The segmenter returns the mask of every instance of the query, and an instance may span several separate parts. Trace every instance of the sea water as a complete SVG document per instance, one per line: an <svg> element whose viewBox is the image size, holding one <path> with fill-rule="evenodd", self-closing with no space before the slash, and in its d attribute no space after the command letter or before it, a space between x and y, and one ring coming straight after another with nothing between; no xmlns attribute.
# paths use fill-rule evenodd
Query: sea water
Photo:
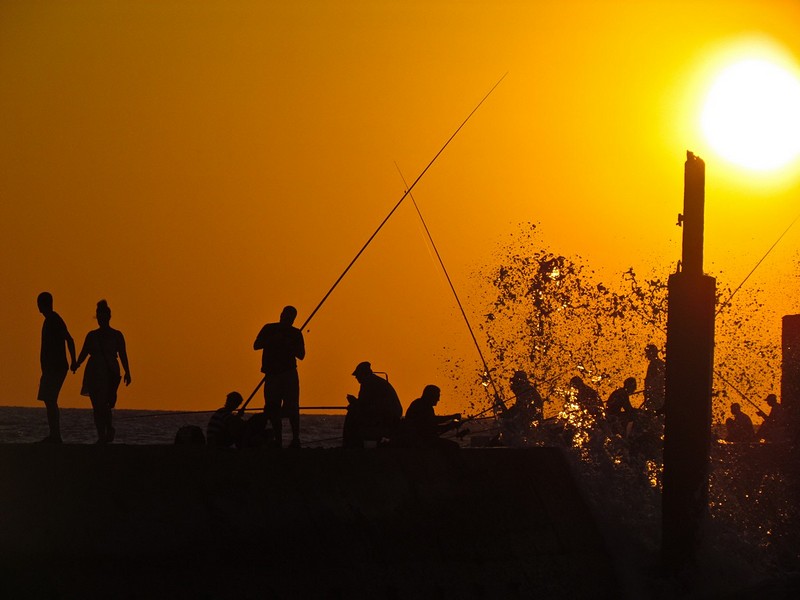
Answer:
<svg viewBox="0 0 800 600"><path fill-rule="evenodd" d="M204 431L213 412L180 412L133 410L118 409L114 411L115 443L137 445L162 444L173 444L179 427L188 426L198 426ZM43 407L0 407L0 443L33 443L41 440L49 434L46 412ZM341 445L341 435L344 415L314 414L310 415L302 414L301 419L301 439L304 445L316 447L336 447ZM91 409L61 408L60 413L60 425L63 442L70 444L92 444L97 438ZM291 435L284 431L284 439Z"/></svg>

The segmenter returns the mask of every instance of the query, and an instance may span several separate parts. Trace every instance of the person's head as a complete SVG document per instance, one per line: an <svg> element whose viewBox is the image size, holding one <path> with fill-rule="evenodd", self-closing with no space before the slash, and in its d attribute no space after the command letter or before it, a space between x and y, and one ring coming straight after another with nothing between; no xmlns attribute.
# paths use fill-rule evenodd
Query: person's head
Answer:
<svg viewBox="0 0 800 600"><path fill-rule="evenodd" d="M650 360L654 359L658 357L659 351L657 347L653 344L648 344L645 348L645 356Z"/></svg>
<svg viewBox="0 0 800 600"><path fill-rule="evenodd" d="M580 389L583 387L584 383L582 379L578 376L574 376L570 381L570 386L576 389Z"/></svg>
<svg viewBox="0 0 800 600"><path fill-rule="evenodd" d="M773 407L778 404L777 396L774 394L769 394L766 398L766 403L771 407Z"/></svg>
<svg viewBox="0 0 800 600"><path fill-rule="evenodd" d="M635 378L630 377L624 380L623 386L628 393L633 393L636 389L637 383Z"/></svg>
<svg viewBox="0 0 800 600"><path fill-rule="evenodd" d="M515 371L510 380L512 384L524 383L528 382L528 376L526 372L521 370Z"/></svg>
<svg viewBox="0 0 800 600"><path fill-rule="evenodd" d="M438 386L431 384L425 386L422 393L421 397L423 401L429 402L431 405L435 406L438 402L440 398L440 389Z"/></svg>
<svg viewBox="0 0 800 600"><path fill-rule="evenodd" d="M225 408L233 410L239 407L243 401L242 395L239 392L233 391L227 394L225 404Z"/></svg>
<svg viewBox="0 0 800 600"><path fill-rule="evenodd" d="M53 298L51 293L47 292L41 292L37 298L37 306L41 314L47 314L53 310Z"/></svg>
<svg viewBox="0 0 800 600"><path fill-rule="evenodd" d="M97 303L96 312L96 318L98 322L101 326L105 326L109 324L111 317L111 310L106 300L102 299Z"/></svg>
<svg viewBox="0 0 800 600"><path fill-rule="evenodd" d="M741 408L739 403L732 403L730 407L732 415L737 415L741 412Z"/></svg>
<svg viewBox="0 0 800 600"><path fill-rule="evenodd" d="M283 308L280 317L280 323L286 325L292 325L297 315L297 309L290 305Z"/></svg>
<svg viewBox="0 0 800 600"><path fill-rule="evenodd" d="M371 368L371 364L367 361L363 361L357 365L355 369L352 374L358 380L360 384L369 377L373 372Z"/></svg>

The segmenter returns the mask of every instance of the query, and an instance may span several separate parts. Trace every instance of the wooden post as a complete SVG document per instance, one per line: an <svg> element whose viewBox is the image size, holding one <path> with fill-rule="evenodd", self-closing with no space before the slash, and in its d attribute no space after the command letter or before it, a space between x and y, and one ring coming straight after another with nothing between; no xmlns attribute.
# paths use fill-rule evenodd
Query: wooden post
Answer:
<svg viewBox="0 0 800 600"><path fill-rule="evenodd" d="M666 351L666 382L663 491L662 496L662 556L665 566L675 572L694 560L701 525L708 511L708 479L711 421L711 399L712 395L715 301L716 282L714 278L703 274L703 260L704 162L688 151L685 167L682 268L668 279L668 295L669 300Z"/></svg>

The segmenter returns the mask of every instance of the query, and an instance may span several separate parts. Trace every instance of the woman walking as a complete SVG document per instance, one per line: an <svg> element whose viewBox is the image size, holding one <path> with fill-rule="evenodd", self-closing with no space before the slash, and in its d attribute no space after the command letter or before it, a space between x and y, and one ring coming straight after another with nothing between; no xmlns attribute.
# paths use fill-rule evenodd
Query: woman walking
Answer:
<svg viewBox="0 0 800 600"><path fill-rule="evenodd" d="M93 409L94 419L98 434L98 443L103 444L113 442L115 431L112 425L112 410L116 403L117 391L121 379L119 362L121 362L124 372L124 380L127 387L131 381L124 337L121 332L110 327L111 311L106 301L102 300L97 303L96 316L99 327L91 331L87 335L73 371L77 370L88 355L88 360L83 380L81 394L90 398Z"/></svg>

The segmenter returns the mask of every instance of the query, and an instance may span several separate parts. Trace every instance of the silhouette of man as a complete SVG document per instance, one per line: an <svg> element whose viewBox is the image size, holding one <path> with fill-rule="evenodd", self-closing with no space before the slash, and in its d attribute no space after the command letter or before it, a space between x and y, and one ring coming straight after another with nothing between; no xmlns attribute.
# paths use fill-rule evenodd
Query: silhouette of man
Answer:
<svg viewBox="0 0 800 600"><path fill-rule="evenodd" d="M784 406L779 403L775 394L769 394L765 400L771 409L769 415L759 410L758 413L764 420L759 428L758 433L759 438L771 443L785 441L787 440L786 423L786 416Z"/></svg>
<svg viewBox="0 0 800 600"><path fill-rule="evenodd" d="M226 448L235 445L237 448L241 446L246 422L234 412L243 401L241 394L235 391L228 394L224 405L213 414L208 422L206 434L207 445Z"/></svg>
<svg viewBox="0 0 800 600"><path fill-rule="evenodd" d="M645 356L649 360L644 382L644 399L641 408L656 414L662 414L664 411L665 395L665 362L659 358L659 352L657 347L653 344L648 344L645 349Z"/></svg>
<svg viewBox="0 0 800 600"><path fill-rule="evenodd" d="M439 436L458 426L461 417L460 413L439 416L435 414L435 407L440 399L440 388L435 385L427 385L423 390L421 397L414 400L408 407L403 424L403 442L407 445L414 447L434 447L459 448L458 443L452 440L446 440Z"/></svg>
<svg viewBox="0 0 800 600"><path fill-rule="evenodd" d="M392 437L402 417L403 411L398 395L389 382L373 372L369 362L360 362L352 373L360 385L358 397L347 394L348 407L343 430L343 447L348 448L364 448L364 440L374 440L379 443L383 440Z"/></svg>
<svg viewBox="0 0 800 600"><path fill-rule="evenodd" d="M507 408L502 402L497 405L500 411L498 415L501 424L502 436L505 442L510 445L515 446L525 443L525 439L531 432L532 425L542 419L543 413L544 401L534 384L529 379L527 373L521 370L516 370L510 379L510 389L515 398L514 404Z"/></svg>
<svg viewBox="0 0 800 600"><path fill-rule="evenodd" d="M630 402L630 395L636 391L636 378L630 377L623 381L623 386L613 391L610 395L606 403L606 415L614 431L625 437L629 436L633 425L635 411Z"/></svg>
<svg viewBox="0 0 800 600"><path fill-rule="evenodd" d="M528 420L528 425L533 420L539 420L543 417L544 400L533 383L529 379L527 373L521 370L517 370L512 376L510 382L510 388L512 393L516 399L515 405L508 410L513 411L516 407Z"/></svg>
<svg viewBox="0 0 800 600"><path fill-rule="evenodd" d="M49 435L41 441L47 443L61 443L60 424L60 414L57 402L60 391L70 368L74 368L76 361L76 354L74 341L70 334L64 321L53 309L53 296L48 292L41 292L37 298L37 305L40 312L44 317L41 338L40 363L42 371L37 399L45 403L49 429ZM70 354L71 363L67 363L65 344Z"/></svg>
<svg viewBox="0 0 800 600"><path fill-rule="evenodd" d="M726 440L730 442L745 443L754 441L755 435L753 424L749 416L742 412L739 403L732 403L730 408L733 418L727 418L726 423L727 435Z"/></svg>
<svg viewBox="0 0 800 600"><path fill-rule="evenodd" d="M262 373L264 373L264 395L265 401L264 412L270 419L275 437L275 443L279 448L282 444L282 415L287 414L292 431L292 441L289 447L300 448L299 431L299 379L296 360L302 360L305 355L304 339L301 331L293 325L298 311L292 306L286 306L281 313L279 322L266 324L257 335L254 344L254 350L262 350Z"/></svg>
<svg viewBox="0 0 800 600"><path fill-rule="evenodd" d="M585 409L591 415L596 418L602 414L602 404L598 392L593 388L588 385L578 376L574 376L570 381L570 385L575 391L575 399L578 405Z"/></svg>

